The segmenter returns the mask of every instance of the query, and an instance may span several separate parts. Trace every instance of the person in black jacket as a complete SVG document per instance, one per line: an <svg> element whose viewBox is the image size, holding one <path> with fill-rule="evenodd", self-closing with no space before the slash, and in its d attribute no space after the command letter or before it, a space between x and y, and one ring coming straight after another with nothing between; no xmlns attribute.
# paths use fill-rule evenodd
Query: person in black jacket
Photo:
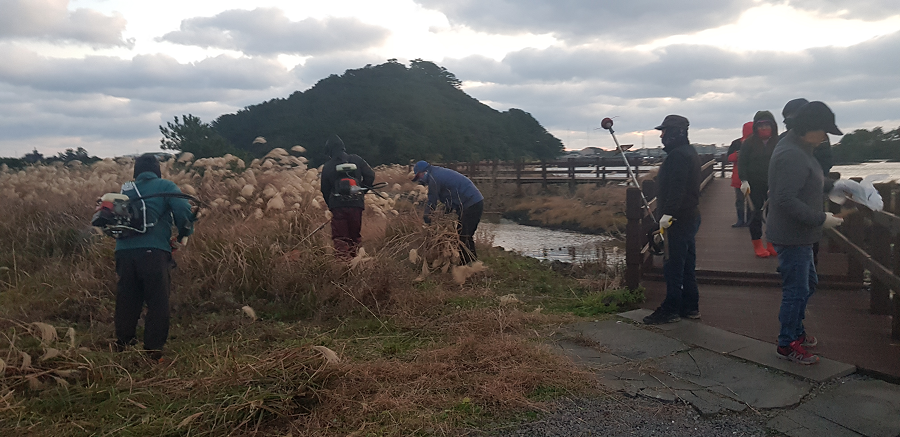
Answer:
<svg viewBox="0 0 900 437"><path fill-rule="evenodd" d="M337 257L346 259L355 257L361 241L361 230L362 216L364 209L364 193L357 192L357 188L372 188L375 178L375 172L364 159L354 154L347 154L343 141L337 135L333 135L326 141L326 152L330 158L323 166L321 177L321 192L332 214L331 223L332 238Z"/></svg>
<svg viewBox="0 0 900 437"><path fill-rule="evenodd" d="M687 137L689 122L684 116L668 115L656 129L661 131L661 140L667 156L661 165L657 177L658 192L656 213L660 217L659 228L664 235L668 246L668 255L663 268L667 286L667 293L664 301L653 313L642 320L647 324L657 324L677 322L681 317L700 318L699 307L699 292L696 279L696 247L695 240L701 221L699 207L701 168L699 156Z"/></svg>

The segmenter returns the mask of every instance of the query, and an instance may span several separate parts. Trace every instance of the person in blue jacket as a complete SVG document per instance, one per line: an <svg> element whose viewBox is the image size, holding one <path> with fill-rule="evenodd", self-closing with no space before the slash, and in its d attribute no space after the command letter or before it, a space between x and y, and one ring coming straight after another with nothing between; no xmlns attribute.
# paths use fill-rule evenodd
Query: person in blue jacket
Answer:
<svg viewBox="0 0 900 437"><path fill-rule="evenodd" d="M116 350L121 350L136 343L136 326L144 304L147 308L143 338L145 350L151 360L158 361L162 360L162 349L168 338L170 315L169 303L170 285L170 272L174 265L172 257L173 245L181 247L187 244L187 239L193 232L194 215L187 200L183 198L158 196L142 200L145 227L145 232L118 239L115 250L116 270L118 276L115 315ZM181 190L171 181L161 178L160 164L156 155L147 153L137 158L134 165L133 181L123 184L121 192L133 199L163 193L181 194ZM171 242L173 222L177 230L177 243Z"/></svg>
<svg viewBox="0 0 900 437"><path fill-rule="evenodd" d="M424 214L424 223L430 223L430 214L438 208L438 203L443 204L446 212L454 212L458 218L457 228L460 241L461 260L463 264L467 264L477 259L474 237L483 212L484 197L469 178L451 169L431 165L425 161L420 161L415 164L413 181L417 182L428 187L428 199Z"/></svg>

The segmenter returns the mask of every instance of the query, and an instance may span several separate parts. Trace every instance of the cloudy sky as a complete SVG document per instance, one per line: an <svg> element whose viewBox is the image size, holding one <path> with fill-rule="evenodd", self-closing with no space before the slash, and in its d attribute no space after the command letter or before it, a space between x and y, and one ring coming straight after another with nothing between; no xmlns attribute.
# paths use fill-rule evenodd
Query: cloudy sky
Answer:
<svg viewBox="0 0 900 437"><path fill-rule="evenodd" d="M900 8L895 0L333 0L206 0L0 0L0 156L19 157L35 148L46 155L80 146L101 157L159 150L159 125L190 112L206 122L244 107L310 87L323 77L395 58L404 63L419 57L445 67L459 77L467 93L500 111L515 107L529 112L570 149L614 146L607 132L596 130L602 117L614 117L620 142L657 147L659 140L653 128L666 114L677 113L690 118L692 142L728 144L757 110L771 110L780 122L783 103L797 97L825 101L837 113L837 123L845 132L882 126L890 130L900 126Z"/></svg>

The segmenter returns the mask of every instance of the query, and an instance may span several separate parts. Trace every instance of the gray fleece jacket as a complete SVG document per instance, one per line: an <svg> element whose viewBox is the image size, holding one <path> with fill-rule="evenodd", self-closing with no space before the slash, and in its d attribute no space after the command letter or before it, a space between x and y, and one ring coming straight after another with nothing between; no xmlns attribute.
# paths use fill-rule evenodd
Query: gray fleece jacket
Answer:
<svg viewBox="0 0 900 437"><path fill-rule="evenodd" d="M766 237L771 243L779 245L810 245L818 241L822 235L822 225L825 221L823 188L824 178L822 169L813 154L814 145L805 143L791 130L776 146L769 164L768 177L769 193Z"/></svg>

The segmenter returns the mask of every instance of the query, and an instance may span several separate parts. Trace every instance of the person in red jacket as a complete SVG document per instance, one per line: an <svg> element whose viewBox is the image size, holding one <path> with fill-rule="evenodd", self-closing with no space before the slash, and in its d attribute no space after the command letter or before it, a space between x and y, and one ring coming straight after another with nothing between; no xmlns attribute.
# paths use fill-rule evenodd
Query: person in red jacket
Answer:
<svg viewBox="0 0 900 437"><path fill-rule="evenodd" d="M739 176L738 161L740 148L743 143L753 132L753 122L748 122L743 125L742 132L742 137L734 140L729 147L727 154L728 161L732 163L732 168L731 185L735 190L736 199L735 204L737 215L737 222L731 227L745 227L749 226L749 218L745 217L744 200L744 196L741 190L741 180Z"/></svg>

